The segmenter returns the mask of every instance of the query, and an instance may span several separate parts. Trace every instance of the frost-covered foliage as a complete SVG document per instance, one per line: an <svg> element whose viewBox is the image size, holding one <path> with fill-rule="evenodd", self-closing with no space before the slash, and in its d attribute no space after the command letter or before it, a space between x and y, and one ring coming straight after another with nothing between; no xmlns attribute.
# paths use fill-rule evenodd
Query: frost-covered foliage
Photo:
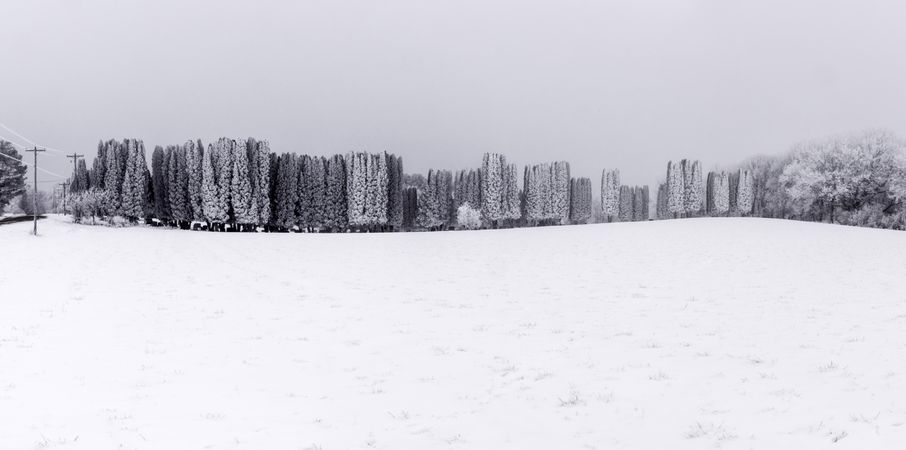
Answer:
<svg viewBox="0 0 906 450"><path fill-rule="evenodd" d="M206 221L210 223L221 223L226 221L227 217L226 205L221 202L220 185L218 180L220 164L219 162L220 154L214 144L210 144L202 156L202 171L203 175L202 184L202 202L203 214Z"/></svg>
<svg viewBox="0 0 906 450"><path fill-rule="evenodd" d="M275 219L274 221L277 226L288 230L297 224L297 216L296 214L298 197L298 170L297 155L290 153L283 153L278 160L278 167L276 173L275 208L273 212Z"/></svg>
<svg viewBox="0 0 906 450"><path fill-rule="evenodd" d="M667 167L667 211L675 217L682 215L685 211L685 177L683 172L682 165L670 160Z"/></svg>
<svg viewBox="0 0 906 450"><path fill-rule="evenodd" d="M455 204L457 208L464 203L468 203L477 209L481 203L481 191L480 170L462 170L458 172L455 178L454 196Z"/></svg>
<svg viewBox="0 0 906 450"><path fill-rule="evenodd" d="M21 161L23 157L10 142L0 140L0 158L0 212L16 197L22 194L26 190L25 181L25 174L27 170L27 166Z"/></svg>
<svg viewBox="0 0 906 450"><path fill-rule="evenodd" d="M127 156L121 192L121 207L122 215L132 222L144 216L146 197L146 170L147 166L145 155L144 145L141 140L127 139L124 146Z"/></svg>
<svg viewBox="0 0 906 450"><path fill-rule="evenodd" d="M405 228L411 228L415 226L418 214L418 188L414 187L405 187L403 190L403 221L402 226Z"/></svg>
<svg viewBox="0 0 906 450"><path fill-rule="evenodd" d="M570 172L569 164L563 161L539 164L526 169L524 190L525 194L525 209L526 219L538 223L567 223L569 218Z"/></svg>
<svg viewBox="0 0 906 450"><path fill-rule="evenodd" d="M633 221L646 221L649 217L649 191L648 186L637 186L632 189L633 209Z"/></svg>
<svg viewBox="0 0 906 450"><path fill-rule="evenodd" d="M388 192L387 196L388 200L387 207L388 225L395 228L401 227L403 220L403 176L404 174L402 157L384 152L387 161L388 179Z"/></svg>
<svg viewBox="0 0 906 450"><path fill-rule="evenodd" d="M608 222L615 220L619 214L619 192L621 183L620 178L620 172L618 169L608 170L606 169L602 171L601 184L601 202L602 212Z"/></svg>
<svg viewBox="0 0 906 450"><path fill-rule="evenodd" d="M505 176L506 160L504 155L496 153L484 153L480 177L481 187L481 210L483 219L489 222L493 223L506 218L505 197Z"/></svg>
<svg viewBox="0 0 906 450"><path fill-rule="evenodd" d="M667 183L659 183L658 188L656 203L656 219L666 219L672 217L669 213L667 205L668 198Z"/></svg>
<svg viewBox="0 0 906 450"><path fill-rule="evenodd" d="M388 213L390 178L388 166L388 159L385 154L373 154L361 152L348 154L346 160L348 208L348 225L355 226L373 228L387 225L389 217Z"/></svg>
<svg viewBox="0 0 906 450"><path fill-rule="evenodd" d="M709 206L708 213L712 215L725 215L729 212L730 206L730 196L729 177L726 172L710 172L708 178L708 201Z"/></svg>
<svg viewBox="0 0 906 450"><path fill-rule="evenodd" d="M452 224L454 218L453 199L452 173L447 170L429 170L425 189L417 193L417 213L416 224L420 227L430 229L444 228Z"/></svg>
<svg viewBox="0 0 906 450"><path fill-rule="evenodd" d="M736 204L739 215L747 216L751 214L754 206L754 179L751 172L740 168L738 179L737 198Z"/></svg>
<svg viewBox="0 0 906 450"><path fill-rule="evenodd" d="M481 216L480 211L471 207L471 205L467 202L463 202L457 209L457 223L459 228L464 229L479 229L481 226Z"/></svg>
<svg viewBox="0 0 906 450"><path fill-rule="evenodd" d="M585 223L592 217L592 193L591 180L588 178L574 178L571 180L570 195L570 220L574 223Z"/></svg>
<svg viewBox="0 0 906 450"><path fill-rule="evenodd" d="M687 216L695 216L701 213L704 208L704 199L705 199L702 170L700 161L696 160L690 164L685 160L686 162L685 169L689 171L684 178L686 184L685 188L684 211Z"/></svg>
<svg viewBox="0 0 906 450"><path fill-rule="evenodd" d="M903 140L886 131L872 130L861 133L802 143L794 147L791 160L782 171L781 182L794 202L801 202L810 208L802 214L816 220L828 219L833 222L838 211L850 213L861 210L868 205L880 205L889 212L901 207L901 198L896 189L904 175L903 156L905 145Z"/></svg>
<svg viewBox="0 0 906 450"><path fill-rule="evenodd" d="M197 221L204 221L205 217L203 207L203 146L200 140L196 141L189 140L183 145L186 155L186 170L187 182L188 202L191 212L192 220Z"/></svg>
<svg viewBox="0 0 906 450"><path fill-rule="evenodd" d="M632 188L623 184L620 188L619 217L620 222L628 222L633 220L634 214L634 205L633 201Z"/></svg>

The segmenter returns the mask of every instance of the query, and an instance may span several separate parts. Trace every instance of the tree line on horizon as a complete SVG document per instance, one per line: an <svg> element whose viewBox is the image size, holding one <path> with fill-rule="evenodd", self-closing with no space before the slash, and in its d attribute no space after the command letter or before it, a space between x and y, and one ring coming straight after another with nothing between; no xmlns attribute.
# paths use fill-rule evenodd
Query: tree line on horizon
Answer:
<svg viewBox="0 0 906 450"><path fill-rule="evenodd" d="M568 161L556 161L523 167L521 187L517 167L499 153L486 153L479 167L455 172L431 168L426 175L404 173L402 157L388 153L355 152L327 157L271 152L267 140L221 138L205 146L199 140L153 149L149 167L143 142L135 139L101 141L90 167L80 159L70 180L66 206L76 221L128 222L225 231L300 231L313 232L432 230L513 227L647 220L652 212L656 219L714 216L753 216L807 220L900 229L906 228L906 158L902 139L884 130L867 131L798 144L787 154L775 157L755 157L732 169L704 172L700 162L686 159L668 162L665 180L657 186L654 208L650 208L649 186L623 186L618 169L602 169L599 194L593 199L591 179L571 177ZM0 206L5 206L12 197L25 195L23 160L11 144L0 141Z"/></svg>

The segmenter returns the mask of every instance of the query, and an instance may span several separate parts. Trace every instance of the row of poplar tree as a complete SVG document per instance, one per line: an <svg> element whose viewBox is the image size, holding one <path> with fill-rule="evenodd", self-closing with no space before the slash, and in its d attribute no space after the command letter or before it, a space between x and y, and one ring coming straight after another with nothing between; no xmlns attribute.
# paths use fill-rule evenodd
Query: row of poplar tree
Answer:
<svg viewBox="0 0 906 450"><path fill-rule="evenodd" d="M185 228L202 227L214 230L252 230L262 227L273 230L330 231L360 230L443 229L457 227L462 208L474 211L484 227L577 223L585 223L592 217L592 190L589 178L570 178L569 163L562 161L525 167L522 190L519 186L516 164L508 164L503 154L485 153L481 168L453 173L446 170L429 170L427 177L404 174L402 159L394 154L357 152L326 157L271 152L267 141L222 138L205 147L200 140L153 149L148 168L144 143L135 139L100 141L91 169L81 159L71 180L67 203L76 220L121 217L133 222L143 221Z"/></svg>

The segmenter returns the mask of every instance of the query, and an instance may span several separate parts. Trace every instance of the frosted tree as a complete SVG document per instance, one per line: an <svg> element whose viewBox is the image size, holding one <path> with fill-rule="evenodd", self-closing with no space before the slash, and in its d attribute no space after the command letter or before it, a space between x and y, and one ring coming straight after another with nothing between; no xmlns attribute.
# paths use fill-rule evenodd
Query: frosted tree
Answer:
<svg viewBox="0 0 906 450"><path fill-rule="evenodd" d="M481 194L482 200L481 209L484 219L496 226L497 222L504 218L504 175L505 159L502 154L494 153L485 153L483 159L481 174Z"/></svg>
<svg viewBox="0 0 906 450"><path fill-rule="evenodd" d="M0 160L0 212L16 197L22 195L26 190L25 179L27 171L27 165L22 161L23 157L10 142L4 140L0 140L0 154L4 155Z"/></svg>
<svg viewBox="0 0 906 450"><path fill-rule="evenodd" d="M86 164L84 159L80 159L77 164L73 174L69 188L69 192L76 193L87 190L89 187L89 176Z"/></svg>
<svg viewBox="0 0 906 450"><path fill-rule="evenodd" d="M740 215L746 216L751 214L754 206L754 180L751 172L747 170L741 170L740 172L738 186L737 208Z"/></svg>
<svg viewBox="0 0 906 450"><path fill-rule="evenodd" d="M694 216L699 214L703 210L704 192L701 165L699 161L691 162L683 159L684 177L684 210L687 216Z"/></svg>
<svg viewBox="0 0 906 450"><path fill-rule="evenodd" d="M172 147L167 149L170 155L169 160L169 166L167 172L167 190L172 218L178 223L191 221L192 218L188 195L187 155L184 147Z"/></svg>
<svg viewBox="0 0 906 450"><path fill-rule="evenodd" d="M276 174L275 193L275 209L273 213L275 216L275 222L277 226L289 230L293 228L297 221L296 213L298 193L298 167L296 155L289 153L283 153L278 160L278 166Z"/></svg>
<svg viewBox="0 0 906 450"><path fill-rule="evenodd" d="M276 170L276 166L272 172L271 164L273 160L268 141L257 141L255 146L256 160L256 165L255 169L257 173L256 177L255 202L257 206L258 218L258 223L264 225L270 223L271 209L270 195L271 179L271 173Z"/></svg>
<svg viewBox="0 0 906 450"><path fill-rule="evenodd" d="M403 200L402 194L403 186L403 165L402 158L393 154L384 153L387 160L388 176L388 187L387 220L388 224L395 229L402 226L403 218L403 208L402 204Z"/></svg>
<svg viewBox="0 0 906 450"><path fill-rule="evenodd" d="M620 174L619 169L610 170L602 170L601 187L601 201L602 211L607 221L610 222L617 218L619 214L619 208Z"/></svg>
<svg viewBox="0 0 906 450"><path fill-rule="evenodd" d="M519 219L522 216L520 194L518 184L517 168L515 164L507 164L505 170L505 202L504 217L512 221Z"/></svg>
<svg viewBox="0 0 906 450"><path fill-rule="evenodd" d="M468 202L463 202L457 209L457 222L460 228L465 229L477 229L481 227L481 223L480 212L472 207Z"/></svg>
<svg viewBox="0 0 906 450"><path fill-rule="evenodd" d="M202 155L202 207L205 220L211 224L220 223L224 223L227 219L227 212L225 206L221 201L223 197L220 193L220 183L218 179L218 171L221 166L219 159L220 153L214 144L210 144L207 149Z"/></svg>
<svg viewBox="0 0 906 450"><path fill-rule="evenodd" d="M203 147L200 140L196 141L189 140L183 145L186 155L186 170L188 190L188 201L191 212L192 221L204 221L205 217L203 207L203 181L204 177L203 164Z"/></svg>
<svg viewBox="0 0 906 450"><path fill-rule="evenodd" d="M649 192L647 186L638 186L632 188L633 214L633 221L644 221L648 220L649 212L648 213L649 203Z"/></svg>
<svg viewBox="0 0 906 450"><path fill-rule="evenodd" d="M667 183L659 183L658 188L656 203L656 215L657 219L664 219L669 218L669 214L667 206Z"/></svg>
<svg viewBox="0 0 906 450"><path fill-rule="evenodd" d="M667 187L668 193L667 202L668 212L677 217L685 213L685 194L684 175L681 166L670 160L668 164L667 175Z"/></svg>
<svg viewBox="0 0 906 450"><path fill-rule="evenodd" d="M121 213L122 191L123 176L125 172L126 160L125 146L119 142L111 140L107 143L106 150L106 154L107 166L105 170L105 188L107 192L105 196L106 205L105 208L111 215L116 215Z"/></svg>
<svg viewBox="0 0 906 450"><path fill-rule="evenodd" d="M443 224L443 220L439 216L439 212L441 208L439 198L440 195L439 190L438 173L432 169L428 171L427 184L425 190L418 193L417 198L418 203L416 223L420 227L432 230L438 228Z"/></svg>
<svg viewBox="0 0 906 450"><path fill-rule="evenodd" d="M347 193L346 188L347 185L345 161L342 155L334 155L328 160L327 167L327 176L325 226L332 230L340 230L345 229L348 223Z"/></svg>
<svg viewBox="0 0 906 450"><path fill-rule="evenodd" d="M403 219L402 226L405 228L411 228L415 226L418 213L418 189L414 187L405 187L403 190Z"/></svg>
<svg viewBox="0 0 906 450"><path fill-rule="evenodd" d="M252 190L252 185L249 173L249 162L246 147L242 142L238 142L234 140L230 142L230 151L233 160L232 169L232 174L230 188L230 198L234 215L234 220L237 224L244 225L256 224L258 218L257 207Z"/></svg>
<svg viewBox="0 0 906 450"><path fill-rule="evenodd" d="M570 170L569 163L565 161L560 161L552 163L552 196L551 200L553 217L550 217L561 224L568 223L569 219L570 203Z"/></svg>
<svg viewBox="0 0 906 450"><path fill-rule="evenodd" d="M634 216L633 206L632 189L628 186L623 185L620 189L619 218L620 222L631 222Z"/></svg>
<svg viewBox="0 0 906 450"><path fill-rule="evenodd" d="M215 160L217 162L216 173L218 200L219 209L224 212L224 218L222 222L230 222L234 220L234 212L231 201L232 187L233 163L234 156L235 141L228 138L221 138L215 143L213 151L217 154Z"/></svg>
<svg viewBox="0 0 906 450"><path fill-rule="evenodd" d="M587 178L575 178L571 180L570 209L570 220L574 223L586 223L591 216L592 202L592 193L591 180Z"/></svg>
<svg viewBox="0 0 906 450"><path fill-rule="evenodd" d="M122 185L122 215L134 223L138 218L143 216L145 209L145 171L146 167L144 147L142 141L133 139L126 139L125 144L126 153L128 157Z"/></svg>
<svg viewBox="0 0 906 450"><path fill-rule="evenodd" d="M729 202L729 211L737 212L738 187L739 181L739 171L735 171L727 174L729 195L728 194Z"/></svg>
<svg viewBox="0 0 906 450"><path fill-rule="evenodd" d="M528 222L536 222L542 219L542 214L540 194L540 189L537 171L535 167L526 166L524 172L524 180L523 184L525 217Z"/></svg>
<svg viewBox="0 0 906 450"><path fill-rule="evenodd" d="M714 187L713 195L714 213L718 215L724 215L728 213L730 204L729 195L729 176L724 172L714 174L713 189Z"/></svg>
<svg viewBox="0 0 906 450"><path fill-rule="evenodd" d="M361 226L367 224L366 207L366 194L368 186L367 173L367 155L364 153L349 153L346 158L345 164L346 164L348 224L352 226Z"/></svg>
<svg viewBox="0 0 906 450"><path fill-rule="evenodd" d="M105 190L105 185L107 161L106 159L107 153L106 146L110 143L104 143L103 141L99 141L97 155L93 161L92 168L91 187L96 189ZM92 201L100 201L101 194L92 195Z"/></svg>
<svg viewBox="0 0 906 450"><path fill-rule="evenodd" d="M151 162L152 170L152 183L154 195L154 216L159 220L166 221L171 218L168 190L169 185L168 166L165 166L165 150L160 146L156 146L152 153L152 158Z"/></svg>
<svg viewBox="0 0 906 450"><path fill-rule="evenodd" d="M310 232L314 230L316 218L315 197L314 191L316 182L313 178L313 166L317 160L317 157L313 158L308 155L300 155L297 160L297 194L296 215L298 218L300 228Z"/></svg>

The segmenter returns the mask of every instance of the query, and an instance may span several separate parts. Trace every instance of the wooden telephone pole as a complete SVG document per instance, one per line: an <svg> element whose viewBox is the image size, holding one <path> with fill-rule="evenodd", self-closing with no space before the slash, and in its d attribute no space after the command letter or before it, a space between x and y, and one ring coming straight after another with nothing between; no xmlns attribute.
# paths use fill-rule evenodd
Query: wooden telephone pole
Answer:
<svg viewBox="0 0 906 450"><path fill-rule="evenodd" d="M67 183L63 182L58 185L62 187L62 203L63 213L65 216L66 212L66 191Z"/></svg>
<svg viewBox="0 0 906 450"><path fill-rule="evenodd" d="M34 155L33 178L34 182L33 203L33 235L37 236L37 169L37 158L38 152L44 152L46 149L39 149L35 146L32 150L24 150L27 152L32 152Z"/></svg>

